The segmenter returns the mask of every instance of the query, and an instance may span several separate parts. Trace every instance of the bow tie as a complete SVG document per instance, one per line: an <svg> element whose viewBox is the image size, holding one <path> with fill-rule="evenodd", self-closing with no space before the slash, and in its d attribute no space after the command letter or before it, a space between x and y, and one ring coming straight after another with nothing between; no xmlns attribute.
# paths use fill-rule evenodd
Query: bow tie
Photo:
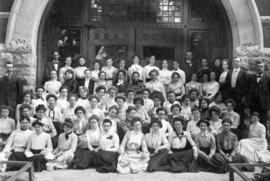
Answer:
<svg viewBox="0 0 270 181"><path fill-rule="evenodd" d="M60 62L58 61L53 61L53 64L58 64Z"/></svg>
<svg viewBox="0 0 270 181"><path fill-rule="evenodd" d="M258 75L260 74L257 74L257 78L261 78L262 76L262 74Z"/></svg>
<svg viewBox="0 0 270 181"><path fill-rule="evenodd" d="M72 132L65 134L65 137L67 141L69 137L69 136Z"/></svg>
<svg viewBox="0 0 270 181"><path fill-rule="evenodd" d="M82 100L86 100L88 98L85 97L81 97Z"/></svg>

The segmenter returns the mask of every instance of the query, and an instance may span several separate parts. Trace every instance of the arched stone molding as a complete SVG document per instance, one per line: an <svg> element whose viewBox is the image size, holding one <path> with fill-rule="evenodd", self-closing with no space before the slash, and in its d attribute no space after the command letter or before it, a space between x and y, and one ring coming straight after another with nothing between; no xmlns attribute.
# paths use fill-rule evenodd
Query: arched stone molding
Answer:
<svg viewBox="0 0 270 181"><path fill-rule="evenodd" d="M18 74L23 76L27 79L30 86L35 86L36 83L37 43L40 21L49 2L54 0L15 0L10 13L6 37L5 47L13 56L14 62L19 64L22 69L18 69ZM261 50L263 47L263 34L261 21L255 1L256 0L220 0L222 3L226 11L230 21L233 37L233 45L234 51L239 46L248 43L257 44Z"/></svg>

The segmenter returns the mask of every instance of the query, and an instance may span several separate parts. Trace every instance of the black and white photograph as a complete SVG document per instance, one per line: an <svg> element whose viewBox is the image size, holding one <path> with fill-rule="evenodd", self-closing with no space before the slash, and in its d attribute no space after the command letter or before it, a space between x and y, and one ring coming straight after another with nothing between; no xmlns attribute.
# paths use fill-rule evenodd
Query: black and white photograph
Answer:
<svg viewBox="0 0 270 181"><path fill-rule="evenodd" d="M0 181L158 181L270 181L270 0L0 0Z"/></svg>

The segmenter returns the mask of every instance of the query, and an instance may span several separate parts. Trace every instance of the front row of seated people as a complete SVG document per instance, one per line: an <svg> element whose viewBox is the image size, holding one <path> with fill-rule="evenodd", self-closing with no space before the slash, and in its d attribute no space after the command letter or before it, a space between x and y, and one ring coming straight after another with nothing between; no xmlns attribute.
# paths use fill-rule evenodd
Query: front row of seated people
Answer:
<svg viewBox="0 0 270 181"><path fill-rule="evenodd" d="M6 146L0 154L5 154L9 161L28 161L33 162L35 171L39 172L46 169L49 170L70 168L77 169L95 168L99 172L137 173L143 171L153 172L156 171L185 172L191 172L206 171L218 173L223 173L227 172L229 163L251 163L263 160L264 156L268 156L265 127L259 121L259 114L255 112L251 117L251 123L249 131L249 138L244 139L239 142L237 136L231 132L232 121L226 117L222 121L221 133L213 134L209 131L211 126L209 121L202 119L194 119L194 126L188 125L190 131L185 131L183 124L185 119L182 117L174 117L171 122L172 130L169 134L161 130L164 125L159 119L152 119L149 125L150 131L146 134L142 133L143 123L140 117L130 116L127 112L127 120L129 125L123 137L119 137L116 130L111 128L115 125L111 119L106 118L101 122L97 115L92 115L87 121L88 126L85 135L78 135L75 130L76 125L70 118L66 118L62 124L63 132L58 137L57 147L53 150L52 138L50 134L44 132L44 124L39 118L31 123L30 119L25 117L20 120L20 129L14 130L8 139ZM254 167L244 167L240 169L247 171L253 171ZM162 117L162 108L157 110L158 118ZM12 170L19 169L8 164L7 170ZM195 106L192 111L195 115L200 113ZM84 114L79 108L75 113ZM77 127L83 126L81 122ZM129 113L133 109L128 109ZM32 126L32 130L28 129Z"/></svg>

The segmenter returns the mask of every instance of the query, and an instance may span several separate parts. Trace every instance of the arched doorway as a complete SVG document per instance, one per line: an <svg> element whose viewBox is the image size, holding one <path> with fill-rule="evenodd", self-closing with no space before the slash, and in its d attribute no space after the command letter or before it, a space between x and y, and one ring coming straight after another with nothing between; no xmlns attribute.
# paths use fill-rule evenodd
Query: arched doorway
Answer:
<svg viewBox="0 0 270 181"><path fill-rule="evenodd" d="M8 21L7 32L6 31L5 51L11 54L13 61L21 67L26 67L22 69L18 68L17 73L26 79L29 86L31 88L35 87L40 82L40 78L43 72L44 62L48 59L51 52L49 51L55 50L54 43L50 46L44 41L42 39L45 31L52 33L47 33L47 38L52 39L56 35L56 31L49 31L56 29L53 25L45 27L46 22L53 6L59 0L14 0ZM218 29L218 25L214 29L220 33L214 36L218 37L222 36L225 32L230 34L223 41L222 40L215 42L224 47L228 47L233 46L230 48L225 48L217 49L223 52L221 55L237 55L235 51L237 47L247 44L257 45L259 49L263 51L264 47L263 39L262 24L255 0L217 0L213 1L195 0L182 0L185 5L193 2L194 5L198 4L197 10L209 15L214 14L210 11L222 11L221 15L225 21L215 23L217 24L227 24L225 19L229 19L229 24L228 29ZM80 9L77 9L71 5L69 7L69 11L73 13L74 16L68 21L68 25L71 25L76 28L80 27L83 39L83 42L80 46L80 53L86 56L88 56L87 42L89 42L87 35L90 32L86 29L92 28L91 24L84 23L88 16L84 13L82 18L81 11L85 12L89 8L82 3L90 1L86 0L68 0L63 3L70 2L80 1L81 5ZM190 29L189 22L189 10L185 7L183 10L183 20L185 20L180 27L185 35L192 30L198 30L201 28ZM182 36L183 49L179 52L180 60L184 53L189 47L190 38L187 36ZM81 23L81 26L73 26L74 20L78 15L81 17L80 21L75 21ZM208 9L204 5L208 6L212 2L215 7L206 11ZM56 18L57 16L57 11L50 14ZM197 45L198 39L194 35L195 45ZM232 36L231 43L225 42ZM193 24L197 25L195 17L193 23ZM56 20L54 24L59 25ZM216 17L209 17L213 20ZM169 30L173 27L169 26ZM215 52L211 48L211 52Z"/></svg>
<svg viewBox="0 0 270 181"><path fill-rule="evenodd" d="M89 0L55 0L48 5L47 12L43 17L43 29L40 29L40 39L38 68L39 80L40 83L44 65L49 58L54 50L60 51L62 57L69 56L75 57L80 54L84 55L88 61L88 66L95 60L98 53L103 47L107 55L113 58L116 63L121 59L126 59L129 65L131 57L135 54L139 54L142 59L142 64L146 64L146 58L153 54L156 55L158 61L165 59L171 60L176 59L180 61L183 60L185 52L192 51L198 64L200 59L207 58L211 63L216 58L230 58L232 55L232 35L229 20L223 7L221 1L185 0Z"/></svg>

